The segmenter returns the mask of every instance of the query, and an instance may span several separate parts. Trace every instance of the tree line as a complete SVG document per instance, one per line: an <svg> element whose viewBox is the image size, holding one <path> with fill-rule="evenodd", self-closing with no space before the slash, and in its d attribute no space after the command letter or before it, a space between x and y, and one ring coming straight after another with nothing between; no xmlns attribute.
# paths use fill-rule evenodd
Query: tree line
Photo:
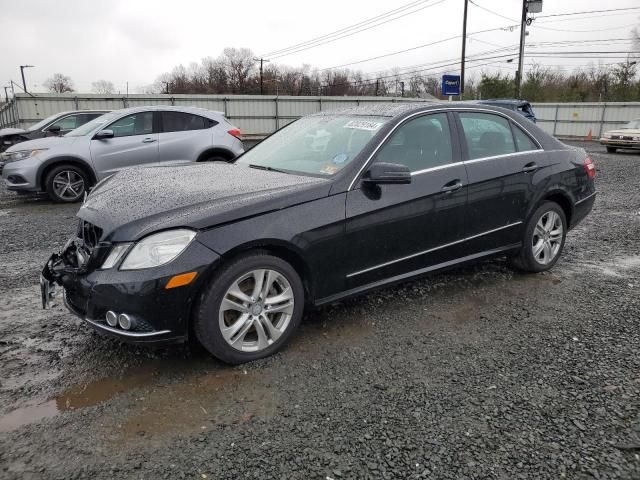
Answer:
<svg viewBox="0 0 640 480"><path fill-rule="evenodd" d="M251 50L244 48L225 48L219 58L206 57L199 63L192 63L188 66L180 65L158 77L154 83L144 88L144 93L157 94L254 94L285 95L368 96L441 97L441 72L437 75L415 73L408 76L397 69L373 77L362 72L346 69L320 70L307 65L297 68L264 61L261 75L259 64ZM607 65L595 65L570 71L535 64L526 72L522 82L521 97L535 102L570 101L640 101L640 79L638 73L639 61L630 55L625 62ZM466 77L463 99L510 98L515 96L515 75L485 71L479 75ZM56 74L44 84L51 91L57 93L74 92L72 79L62 74ZM102 80L92 83L92 92L102 94L112 94L116 92L112 82ZM634 46L634 50L640 50L640 45Z"/></svg>

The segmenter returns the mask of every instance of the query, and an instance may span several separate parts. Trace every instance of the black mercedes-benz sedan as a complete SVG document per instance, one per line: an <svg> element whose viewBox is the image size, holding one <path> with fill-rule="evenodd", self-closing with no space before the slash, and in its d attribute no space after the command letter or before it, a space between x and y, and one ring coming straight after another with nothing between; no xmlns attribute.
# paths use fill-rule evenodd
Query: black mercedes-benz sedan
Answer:
<svg viewBox="0 0 640 480"><path fill-rule="evenodd" d="M78 232L44 267L41 280L43 306L48 305L56 284L62 286L65 305L97 331L128 341L154 344L184 340L193 334L211 354L229 363L247 362L277 352L295 332L306 306L326 304L350 295L491 256L508 256L515 267L532 272L547 271L558 261L568 232L587 215L595 202L595 166L584 150L564 145L515 112L495 107L462 103L377 104L376 105L310 115L289 124L233 162L126 169L99 183L80 207Z"/></svg>

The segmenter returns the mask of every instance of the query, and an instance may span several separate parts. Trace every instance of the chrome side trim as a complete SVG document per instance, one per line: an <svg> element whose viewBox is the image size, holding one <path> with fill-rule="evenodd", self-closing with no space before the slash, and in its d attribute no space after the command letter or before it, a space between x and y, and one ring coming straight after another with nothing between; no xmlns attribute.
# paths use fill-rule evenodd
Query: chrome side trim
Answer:
<svg viewBox="0 0 640 480"><path fill-rule="evenodd" d="M400 123L396 124L378 144L374 150L363 164L349 184L347 191L351 191L355 183L380 148L394 131L409 120L417 116L426 115L434 113L466 111L491 113L503 117L519 126L534 142L538 146L539 150L534 151L544 151L540 143L522 124L501 112L484 108L472 107L453 107L426 110L414 113L403 119ZM532 151L527 152L515 152L518 153L531 153ZM451 164L463 163L462 159L461 161Z"/></svg>
<svg viewBox="0 0 640 480"><path fill-rule="evenodd" d="M522 221L519 221L484 232L452 242L445 244L426 250L393 260L355 272L346 275L346 279L381 268L403 261L436 251L480 237L522 224Z"/></svg>
<svg viewBox="0 0 640 480"><path fill-rule="evenodd" d="M519 242L514 244L507 245L491 250L481 252L453 260L406 273L367 284L317 300L314 305L318 306L328 304L344 298L356 295L378 288L410 279L421 275L426 274L466 262L471 261L491 255L497 254L520 247L523 243Z"/></svg>
<svg viewBox="0 0 640 480"><path fill-rule="evenodd" d="M544 152L541 148L536 150L524 151L498 155L493 156L476 158L476 159L466 160L462 163L468 164L480 162L497 159L509 157L535 153Z"/></svg>
<svg viewBox="0 0 640 480"><path fill-rule="evenodd" d="M578 201L576 201L574 205L578 205L595 196L598 192L597 191L585 197Z"/></svg>
<svg viewBox="0 0 640 480"><path fill-rule="evenodd" d="M463 164L465 162L460 161L460 162L451 163L434 167L432 167L425 169L413 172L411 172L411 176L421 175L422 174L445 169L455 166L459 166Z"/></svg>
<svg viewBox="0 0 640 480"><path fill-rule="evenodd" d="M90 324L97 329L101 330L124 337L131 338L150 338L170 333L172 332L170 330L166 330L151 332L132 332L114 328L107 326L102 323L88 318L84 318L85 321Z"/></svg>

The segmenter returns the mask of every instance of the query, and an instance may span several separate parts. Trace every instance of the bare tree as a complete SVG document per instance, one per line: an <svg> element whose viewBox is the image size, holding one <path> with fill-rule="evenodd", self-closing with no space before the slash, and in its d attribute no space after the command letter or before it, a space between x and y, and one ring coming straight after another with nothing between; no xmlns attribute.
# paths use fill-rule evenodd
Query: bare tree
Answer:
<svg viewBox="0 0 640 480"><path fill-rule="evenodd" d="M248 93L247 89L252 71L254 66L253 53L250 49L244 48L224 48L223 53L229 78L229 82L233 92L244 93Z"/></svg>
<svg viewBox="0 0 640 480"><path fill-rule="evenodd" d="M92 83L92 89L93 93L100 94L112 94L116 91L113 83L109 81L103 80L99 80Z"/></svg>
<svg viewBox="0 0 640 480"><path fill-rule="evenodd" d="M50 92L57 93L74 92L74 87L71 78L60 73L56 73L50 78L45 81L44 85Z"/></svg>

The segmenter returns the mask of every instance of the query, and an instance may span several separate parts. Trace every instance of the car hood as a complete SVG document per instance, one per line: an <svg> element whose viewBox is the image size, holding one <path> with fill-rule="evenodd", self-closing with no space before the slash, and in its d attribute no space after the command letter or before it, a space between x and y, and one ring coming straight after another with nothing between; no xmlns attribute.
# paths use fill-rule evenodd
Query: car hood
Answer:
<svg viewBox="0 0 640 480"><path fill-rule="evenodd" d="M0 129L0 137L5 136L19 134L25 133L27 130L16 128L2 128L4 129Z"/></svg>
<svg viewBox="0 0 640 480"><path fill-rule="evenodd" d="M7 152L36 149L47 149L55 147L57 148L72 144L80 137L63 137L46 137L27 141L16 144L9 148Z"/></svg>
<svg viewBox="0 0 640 480"><path fill-rule="evenodd" d="M605 135L614 135L635 136L640 136L640 129L616 129L618 130L613 130L605 132Z"/></svg>
<svg viewBox="0 0 640 480"><path fill-rule="evenodd" d="M237 164L205 163L174 167L137 167L125 169L99 183L88 197L78 213L79 217L101 228L103 241L134 241L152 232L162 229L180 227L203 229L320 198L328 195L331 184L327 179L294 175L256 169Z"/></svg>

